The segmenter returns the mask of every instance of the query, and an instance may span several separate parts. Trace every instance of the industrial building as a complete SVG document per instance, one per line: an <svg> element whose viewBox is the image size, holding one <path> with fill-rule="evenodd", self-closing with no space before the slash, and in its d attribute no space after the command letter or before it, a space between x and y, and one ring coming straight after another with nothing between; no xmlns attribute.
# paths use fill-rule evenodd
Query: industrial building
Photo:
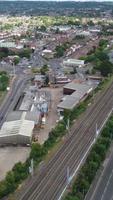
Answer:
<svg viewBox="0 0 113 200"><path fill-rule="evenodd" d="M45 75L43 75L37 74L39 75L35 75L34 82L36 87L37 86L39 88L44 86L45 82Z"/></svg>
<svg viewBox="0 0 113 200"><path fill-rule="evenodd" d="M5 121L0 131L0 145L8 145L12 144L17 145L17 144L22 145L30 144L32 139L32 135L35 124L37 124L39 121L40 117L40 113L38 112L29 112L13 111L7 116L6 123Z"/></svg>
<svg viewBox="0 0 113 200"><path fill-rule="evenodd" d="M13 42L4 42L0 41L0 48L9 48L22 49L23 47L23 45L21 44L18 45Z"/></svg>
<svg viewBox="0 0 113 200"><path fill-rule="evenodd" d="M51 97L50 93L46 91L37 90L36 87L33 86L32 88L28 88L30 89L26 91L23 99L19 108L20 111L34 111L32 110L36 111L34 110L41 112L44 110L45 112L45 109L47 113L48 112L49 104L50 106ZM46 110L45 108L46 106Z"/></svg>
<svg viewBox="0 0 113 200"><path fill-rule="evenodd" d="M50 93L45 91L38 90L36 86L31 86L25 90L23 98L17 107L15 111L11 112L7 117L6 120L2 126L0 132L0 145L23 145L30 144L32 140L34 127L39 127L44 120L44 124L46 120L46 118L45 118L48 112L48 108L51 100Z"/></svg>
<svg viewBox="0 0 113 200"><path fill-rule="evenodd" d="M80 30L76 32L76 36L80 36L91 37L91 35L90 31L84 31Z"/></svg>
<svg viewBox="0 0 113 200"><path fill-rule="evenodd" d="M73 81L73 82L66 84L63 88L63 95L64 93L63 101L59 103L57 107L59 112L61 112L65 110L66 109L71 110L82 101L87 97L87 96L93 89L92 85L87 82L77 83Z"/></svg>

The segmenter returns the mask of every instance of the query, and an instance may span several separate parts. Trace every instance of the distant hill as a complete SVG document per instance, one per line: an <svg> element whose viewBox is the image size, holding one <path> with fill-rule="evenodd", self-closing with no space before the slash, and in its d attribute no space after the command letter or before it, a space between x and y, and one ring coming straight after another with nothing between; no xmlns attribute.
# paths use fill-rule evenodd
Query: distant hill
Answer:
<svg viewBox="0 0 113 200"><path fill-rule="evenodd" d="M74 15L78 14L81 10L90 9L88 10L93 10L97 9L104 11L111 9L113 9L113 5L112 3L96 2L70 2L72 1L64 2L59 2L39 1L16 1L12 0L14 1L0 1L0 14L20 15L48 15L51 13L55 14L56 15L65 15L66 11L68 16L70 13Z"/></svg>

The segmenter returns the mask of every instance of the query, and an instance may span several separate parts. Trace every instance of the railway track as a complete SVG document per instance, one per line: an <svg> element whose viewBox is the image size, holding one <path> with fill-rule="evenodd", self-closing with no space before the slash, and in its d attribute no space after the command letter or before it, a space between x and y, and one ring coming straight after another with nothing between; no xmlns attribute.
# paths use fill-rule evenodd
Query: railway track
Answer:
<svg viewBox="0 0 113 200"><path fill-rule="evenodd" d="M86 152L93 141L95 137L96 123L98 123L98 127L99 129L102 125L106 117L113 107L113 84L111 84L111 85L97 100L94 105L91 106L86 113L86 114L76 128L75 126L74 129L64 144L56 154L50 161L42 172L36 176L33 182L29 187L19 198L19 200L58 200L60 195L65 187L67 183L66 172L68 166L70 170L70 175L72 175L79 165L81 160Z"/></svg>

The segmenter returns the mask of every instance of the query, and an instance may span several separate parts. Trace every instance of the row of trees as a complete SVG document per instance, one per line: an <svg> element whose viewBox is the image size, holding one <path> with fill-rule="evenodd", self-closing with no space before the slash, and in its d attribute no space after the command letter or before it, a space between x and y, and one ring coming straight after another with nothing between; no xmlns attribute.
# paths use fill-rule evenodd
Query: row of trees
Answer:
<svg viewBox="0 0 113 200"><path fill-rule="evenodd" d="M6 57L10 56L15 55L19 56L21 58L25 57L29 59L31 55L32 51L32 49L28 48L29 47L23 48L23 49L16 52L12 50L10 50L10 49L6 47L2 47L1 49L0 47L0 58L1 60Z"/></svg>
<svg viewBox="0 0 113 200"><path fill-rule="evenodd" d="M113 139L113 115L109 120L101 135L94 146L93 147L85 163L81 169L75 182L72 188L72 190L65 198L65 200L84 200L85 196L88 191L93 180L97 172L97 171L101 165L101 164L104 160L107 152Z"/></svg>
<svg viewBox="0 0 113 200"><path fill-rule="evenodd" d="M5 71L1 71L0 74L0 91L5 91L7 88L9 81L9 77Z"/></svg>
<svg viewBox="0 0 113 200"><path fill-rule="evenodd" d="M55 56L58 57L62 57L69 46L69 43L65 42L67 43L64 43L61 45L56 46L55 50L56 52Z"/></svg>
<svg viewBox="0 0 113 200"><path fill-rule="evenodd" d="M101 73L101 75L106 76L104 77L108 76L108 75L113 73L113 64L109 61L109 57L106 50L104 49L107 47L108 41L106 40L100 40L99 45L99 47L97 48L93 47L93 49L89 51L87 57L85 57L85 61L88 62L92 62L94 65L94 69L100 71Z"/></svg>

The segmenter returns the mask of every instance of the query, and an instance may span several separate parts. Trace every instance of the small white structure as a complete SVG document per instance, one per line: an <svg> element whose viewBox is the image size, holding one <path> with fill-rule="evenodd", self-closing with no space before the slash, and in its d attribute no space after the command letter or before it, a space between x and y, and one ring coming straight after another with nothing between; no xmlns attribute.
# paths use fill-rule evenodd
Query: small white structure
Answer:
<svg viewBox="0 0 113 200"><path fill-rule="evenodd" d="M84 60L72 59L67 59L69 60L64 60L63 63L64 66L71 66L75 67L80 66L84 66Z"/></svg>
<svg viewBox="0 0 113 200"><path fill-rule="evenodd" d="M48 58L53 58L54 56L54 52L52 50L46 49L44 51L43 49L42 55L43 57Z"/></svg>
<svg viewBox="0 0 113 200"><path fill-rule="evenodd" d="M81 36L90 37L91 35L90 31L77 31L76 34L76 36Z"/></svg>

